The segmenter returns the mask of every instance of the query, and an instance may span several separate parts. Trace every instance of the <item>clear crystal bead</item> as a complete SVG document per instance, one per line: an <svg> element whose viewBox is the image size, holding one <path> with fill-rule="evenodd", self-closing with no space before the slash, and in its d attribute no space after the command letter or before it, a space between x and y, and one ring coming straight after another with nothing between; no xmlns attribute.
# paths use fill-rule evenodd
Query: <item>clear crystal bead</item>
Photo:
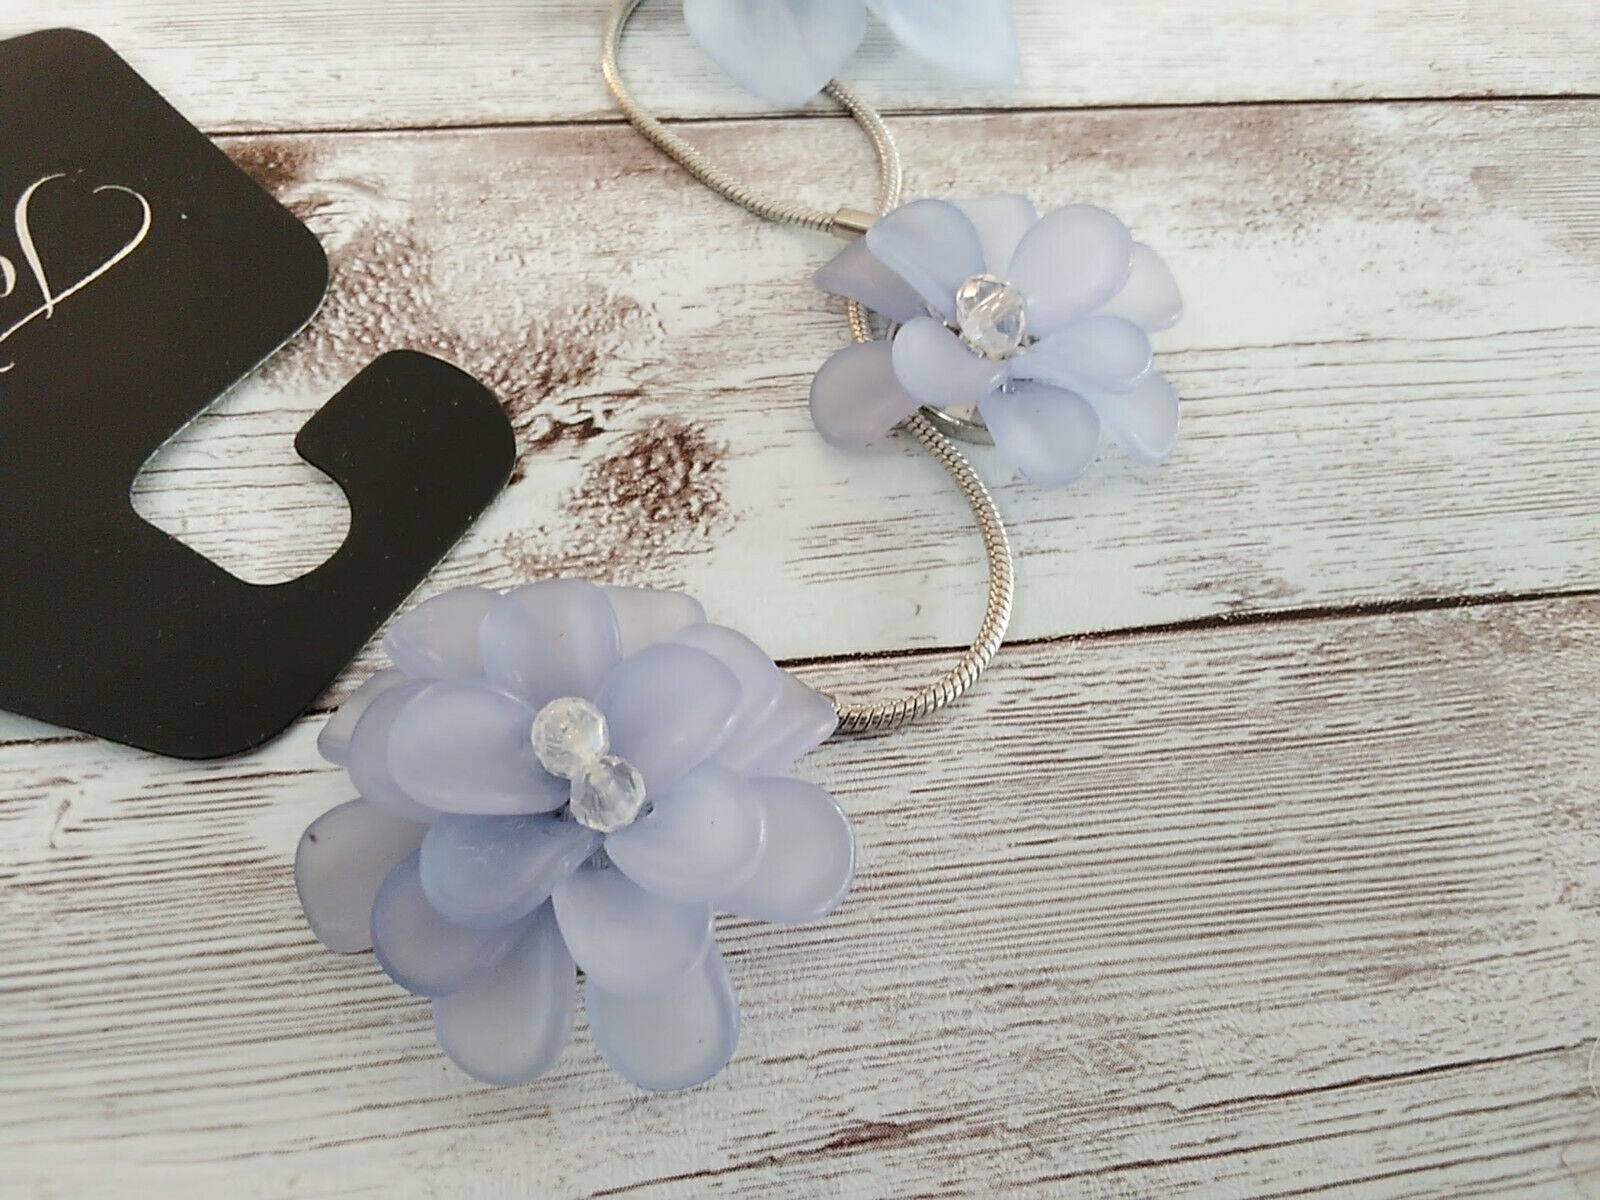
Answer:
<svg viewBox="0 0 1600 1200"><path fill-rule="evenodd" d="M624 759L607 755L592 761L583 772L572 780L570 799L570 812L574 820L591 829L604 833L609 833L627 826L640 814L646 797L644 780L638 771Z"/></svg>
<svg viewBox="0 0 1600 1200"><path fill-rule="evenodd" d="M977 353L990 358L1005 358L1022 346L1026 334L1027 320L1025 300L1020 291L993 275L983 274L968 278L957 291L956 300L958 328L962 339Z"/></svg>
<svg viewBox="0 0 1600 1200"><path fill-rule="evenodd" d="M609 748L609 737L605 716L588 700L577 697L565 697L549 701L537 714L532 725L531 740L537 759L546 770L559 777L572 779L582 774L589 765L606 753Z"/></svg>

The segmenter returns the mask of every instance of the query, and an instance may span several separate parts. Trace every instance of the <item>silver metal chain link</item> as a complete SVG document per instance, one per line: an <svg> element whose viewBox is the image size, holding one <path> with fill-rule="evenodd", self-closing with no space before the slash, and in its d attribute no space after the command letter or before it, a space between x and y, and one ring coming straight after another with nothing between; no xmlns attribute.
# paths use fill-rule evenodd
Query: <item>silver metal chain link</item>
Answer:
<svg viewBox="0 0 1600 1200"><path fill-rule="evenodd" d="M865 702L834 701L841 733L883 732L894 729L951 704L976 682L998 651L1009 623L1014 595L1014 568L1008 537L1001 517L987 488L961 452L924 414L910 416L902 426L919 440L960 489L978 526L987 558L988 586L984 616L977 635L953 667L929 683L893 699ZM637 103L623 83L618 62L622 33L643 0L615 0L604 29L601 66L605 81L626 119L650 142L708 188L755 215L774 222L849 237L865 231L873 216L845 206L831 213L773 199L748 186L712 162ZM879 166L878 215L899 206L902 187L902 165L894 140L878 113L836 79L825 90L852 118L870 138ZM853 300L845 306L852 336L858 344L874 337L866 310Z"/></svg>

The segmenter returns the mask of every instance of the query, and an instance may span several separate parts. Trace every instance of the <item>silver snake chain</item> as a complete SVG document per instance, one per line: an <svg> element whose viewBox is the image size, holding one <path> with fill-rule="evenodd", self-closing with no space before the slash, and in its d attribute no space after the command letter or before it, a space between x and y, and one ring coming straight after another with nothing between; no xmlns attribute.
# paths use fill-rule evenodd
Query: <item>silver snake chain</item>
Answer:
<svg viewBox="0 0 1600 1200"><path fill-rule="evenodd" d="M953 703L977 681L1000 647L1011 615L1014 592L1014 568L1008 537L1001 517L986 486L956 446L920 411L901 424L924 446L960 489L978 526L987 558L988 586L984 616L976 637L954 666L934 680L894 699L866 702L832 701L839 718L838 732L848 734L892 730ZM708 188L755 215L776 223L849 237L862 234L875 216L847 207L829 213L767 197L714 164L635 101L622 80L618 59L623 32L643 0L615 0L604 30L601 67L606 82L623 115L639 133ZM904 177L899 152L879 113L836 79L828 84L825 92L846 111L872 142L879 166L878 216L899 205ZM863 344L874 337L866 310L854 300L847 302L847 315L853 340Z"/></svg>

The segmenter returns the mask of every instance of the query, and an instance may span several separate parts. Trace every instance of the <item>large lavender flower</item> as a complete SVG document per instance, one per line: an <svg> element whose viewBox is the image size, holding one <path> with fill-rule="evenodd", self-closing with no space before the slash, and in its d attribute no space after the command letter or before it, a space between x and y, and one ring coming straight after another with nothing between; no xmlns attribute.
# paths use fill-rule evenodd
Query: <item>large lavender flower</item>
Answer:
<svg viewBox="0 0 1600 1200"><path fill-rule="evenodd" d="M595 1044L610 1067L642 1088L673 1091L717 1074L733 1053L739 1025L737 998L713 937L713 909L770 922L801 922L824 916L845 897L854 871L854 834L835 800L814 785L778 775L834 731L835 710L740 634L706 622L701 605L684 595L553 579L501 593L470 587L439 595L396 621L385 642L395 667L378 672L329 720L318 742L324 757L345 766L361 798L333 809L308 827L296 855L296 883L312 931L336 952L374 948L379 964L401 987L432 998L436 1040L463 1071L490 1083L531 1080L554 1064L576 1019L575 964L585 972L585 1004Z"/></svg>
<svg viewBox="0 0 1600 1200"><path fill-rule="evenodd" d="M684 0L684 16L691 34L722 69L747 90L780 107L795 108L815 96L855 53L865 34L868 9L914 54L949 72L992 86L1014 86L1021 76L1020 56L1010 0Z"/></svg>
<svg viewBox="0 0 1600 1200"><path fill-rule="evenodd" d="M978 407L1002 457L1036 484L1059 485L1075 480L1095 458L1102 428L1137 462L1160 463L1174 448L1179 422L1178 396L1154 368L1148 333L1174 324L1183 306L1172 275L1155 251L1135 241L1120 220L1100 208L1078 203L1039 217L1026 197L1000 195L965 201L916 200L885 216L817 273L818 287L858 300L900 326L891 341L847 347L825 363L812 384L811 409L817 428L830 443L853 448L875 440L922 405L940 408Z"/></svg>

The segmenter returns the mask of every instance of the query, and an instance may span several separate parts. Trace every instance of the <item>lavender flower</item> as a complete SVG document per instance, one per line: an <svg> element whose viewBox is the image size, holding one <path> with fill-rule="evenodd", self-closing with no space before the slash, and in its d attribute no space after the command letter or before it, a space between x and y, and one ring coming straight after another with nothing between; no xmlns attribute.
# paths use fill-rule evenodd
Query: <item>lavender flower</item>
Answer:
<svg viewBox="0 0 1600 1200"><path fill-rule="evenodd" d="M832 444L854 448L872 442L921 406L979 409L1002 457L1035 483L1052 486L1069 483L1087 469L1097 453L1102 427L1134 460L1153 465L1174 449L1179 424L1179 397L1154 368L1148 333L1174 324L1181 313L1180 293L1166 264L1108 211L1078 203L1039 217L1026 197L1002 195L967 201L918 200L887 215L816 273L818 287L858 300L899 326L892 340L847 347L824 364L812 384L811 409L817 429Z"/></svg>
<svg viewBox="0 0 1600 1200"><path fill-rule="evenodd" d="M713 937L713 910L784 924L819 919L842 901L854 873L854 835L838 804L819 787L780 775L836 728L834 708L738 633L706 622L701 605L685 595L553 579L501 593L470 587L441 594L396 621L385 642L395 666L371 677L325 725L318 749L345 768L361 798L327 812L307 829L296 856L296 882L311 929L336 952L373 948L380 965L402 987L432 999L436 1040L454 1062L477 1079L507 1085L533 1079L553 1065L571 1034L576 1010L575 965L585 972L585 1006L597 1049L613 1070L648 1091L686 1088L716 1075L733 1054L739 1023L737 999Z"/></svg>

